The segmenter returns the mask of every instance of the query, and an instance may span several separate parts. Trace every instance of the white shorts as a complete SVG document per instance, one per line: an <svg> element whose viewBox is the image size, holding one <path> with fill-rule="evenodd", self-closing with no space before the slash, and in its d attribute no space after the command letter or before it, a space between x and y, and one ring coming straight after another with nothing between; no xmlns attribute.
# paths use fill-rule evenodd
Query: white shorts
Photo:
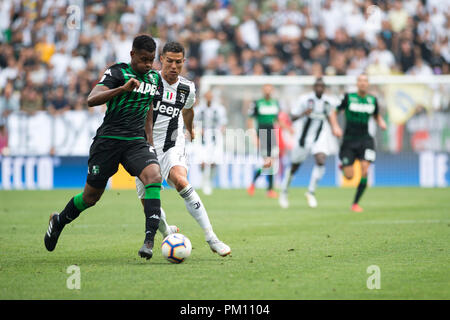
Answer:
<svg viewBox="0 0 450 320"><path fill-rule="evenodd" d="M182 145L176 145L165 152L162 152L162 149L157 149L156 151L159 164L160 164L162 179L167 181L169 185L173 186L169 179L168 179L171 168L175 166L182 166L188 170L187 161L184 144ZM143 199L145 194L145 189L144 185L138 177L136 177L136 187L139 199Z"/></svg>
<svg viewBox="0 0 450 320"><path fill-rule="evenodd" d="M314 155L319 153L323 153L326 155L330 155L329 147L329 143L327 140L327 134L321 134L318 140L314 142L305 145L301 147L298 142L294 146L291 152L291 163L297 164L305 161L308 155L312 154Z"/></svg>

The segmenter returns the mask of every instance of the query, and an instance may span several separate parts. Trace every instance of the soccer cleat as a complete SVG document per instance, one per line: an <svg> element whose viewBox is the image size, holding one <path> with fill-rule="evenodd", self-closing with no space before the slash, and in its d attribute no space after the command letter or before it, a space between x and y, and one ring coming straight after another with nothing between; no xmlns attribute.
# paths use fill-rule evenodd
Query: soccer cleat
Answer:
<svg viewBox="0 0 450 320"><path fill-rule="evenodd" d="M224 257L230 254L231 254L231 250L229 246L225 244L221 241L218 239L217 238L207 241L212 251L219 254L220 256Z"/></svg>
<svg viewBox="0 0 450 320"><path fill-rule="evenodd" d="M253 183L248 187L247 192L250 196L253 196L255 191L255 186Z"/></svg>
<svg viewBox="0 0 450 320"><path fill-rule="evenodd" d="M278 196L277 192L273 190L268 190L266 194L268 198L271 198L276 199Z"/></svg>
<svg viewBox="0 0 450 320"><path fill-rule="evenodd" d="M210 195L212 194L212 190L211 186L207 185L208 186L204 186L202 190L205 195Z"/></svg>
<svg viewBox="0 0 450 320"><path fill-rule="evenodd" d="M308 205L312 208L316 208L318 204L317 205L317 201L313 193L310 193L309 191L305 193L305 197L307 198Z"/></svg>
<svg viewBox="0 0 450 320"><path fill-rule="evenodd" d="M283 192L280 193L279 202L280 206L285 209L289 207L289 203L287 193Z"/></svg>
<svg viewBox="0 0 450 320"><path fill-rule="evenodd" d="M178 233L180 229L176 226L174 225L170 225L172 226L168 226L168 227L164 233L161 233L163 237L164 238L171 234Z"/></svg>
<svg viewBox="0 0 450 320"><path fill-rule="evenodd" d="M170 233L168 234L179 233L179 229L180 230L177 226L173 225L169 226Z"/></svg>
<svg viewBox="0 0 450 320"><path fill-rule="evenodd" d="M58 228L59 217L58 213L52 213L50 216L48 229L44 237L44 242L45 246L48 251L53 251L55 248L59 237L62 230Z"/></svg>
<svg viewBox="0 0 450 320"><path fill-rule="evenodd" d="M362 207L361 207L356 203L352 205L351 209L353 212L357 212L359 213L364 211Z"/></svg>
<svg viewBox="0 0 450 320"><path fill-rule="evenodd" d="M153 251L152 250L155 242L147 240L149 241L144 241L144 243L138 253L141 258L146 258L147 260L151 259L153 255Z"/></svg>

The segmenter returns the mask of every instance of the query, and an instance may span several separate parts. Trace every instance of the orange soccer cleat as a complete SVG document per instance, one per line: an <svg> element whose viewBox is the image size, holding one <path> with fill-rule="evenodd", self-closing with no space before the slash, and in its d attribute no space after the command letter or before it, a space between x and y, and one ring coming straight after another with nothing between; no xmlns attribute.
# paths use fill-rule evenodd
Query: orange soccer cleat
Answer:
<svg viewBox="0 0 450 320"><path fill-rule="evenodd" d="M278 195L276 191L272 190L268 190L267 193L267 197L276 199L277 197L278 199Z"/></svg>
<svg viewBox="0 0 450 320"><path fill-rule="evenodd" d="M255 185L252 183L247 189L247 193L251 196L253 196L255 191Z"/></svg>
<svg viewBox="0 0 450 320"><path fill-rule="evenodd" d="M351 210L354 212L362 212L364 211L362 207L361 207L356 203L352 205Z"/></svg>

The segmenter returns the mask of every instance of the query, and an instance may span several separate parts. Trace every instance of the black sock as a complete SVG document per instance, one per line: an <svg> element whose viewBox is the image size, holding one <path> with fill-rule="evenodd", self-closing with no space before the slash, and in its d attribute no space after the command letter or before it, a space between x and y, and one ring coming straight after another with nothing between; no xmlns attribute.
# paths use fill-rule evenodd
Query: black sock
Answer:
<svg viewBox="0 0 450 320"><path fill-rule="evenodd" d="M75 196L69 201L64 209L59 215L59 226L61 229L67 224L74 220L79 216L81 212L93 205L86 204L83 199L83 193L80 193Z"/></svg>
<svg viewBox="0 0 450 320"><path fill-rule="evenodd" d="M145 226L146 233L145 236L145 241L154 241L154 238L158 229L161 215L161 199L144 199L144 211L146 219Z"/></svg>
<svg viewBox="0 0 450 320"><path fill-rule="evenodd" d="M273 188L273 175L268 175L268 190L272 190Z"/></svg>
<svg viewBox="0 0 450 320"><path fill-rule="evenodd" d="M254 184L258 178L261 174L262 170L261 168L260 168L256 170L254 175L253 182Z"/></svg>
<svg viewBox="0 0 450 320"><path fill-rule="evenodd" d="M367 179L368 178L364 177L362 178L361 178L360 182L357 188L357 190L354 200L354 202L352 203L356 204L358 203L363 193L366 188L367 184Z"/></svg>
<svg viewBox="0 0 450 320"><path fill-rule="evenodd" d="M67 224L74 220L75 219L80 215L81 211L77 209L74 203L74 198L71 198L71 199L63 210L59 215L59 223L58 227L61 229Z"/></svg>

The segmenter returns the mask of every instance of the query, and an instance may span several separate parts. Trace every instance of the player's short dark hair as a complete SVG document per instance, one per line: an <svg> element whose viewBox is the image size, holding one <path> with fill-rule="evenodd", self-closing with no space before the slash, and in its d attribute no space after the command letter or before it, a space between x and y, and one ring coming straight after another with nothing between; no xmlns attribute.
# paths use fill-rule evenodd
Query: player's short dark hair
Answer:
<svg viewBox="0 0 450 320"><path fill-rule="evenodd" d="M181 43L174 41L168 41L164 46L162 50L162 53L163 55L168 52L172 52L177 53L182 52L184 58L185 52L185 50Z"/></svg>
<svg viewBox="0 0 450 320"><path fill-rule="evenodd" d="M149 36L144 34L145 35L140 35L135 37L133 41L133 50L144 50L150 52L155 52L156 50L156 43L153 38Z"/></svg>
<svg viewBox="0 0 450 320"><path fill-rule="evenodd" d="M318 77L317 79L316 77L316 81L315 79L314 85L321 84L323 84L325 87L325 83L322 77Z"/></svg>

